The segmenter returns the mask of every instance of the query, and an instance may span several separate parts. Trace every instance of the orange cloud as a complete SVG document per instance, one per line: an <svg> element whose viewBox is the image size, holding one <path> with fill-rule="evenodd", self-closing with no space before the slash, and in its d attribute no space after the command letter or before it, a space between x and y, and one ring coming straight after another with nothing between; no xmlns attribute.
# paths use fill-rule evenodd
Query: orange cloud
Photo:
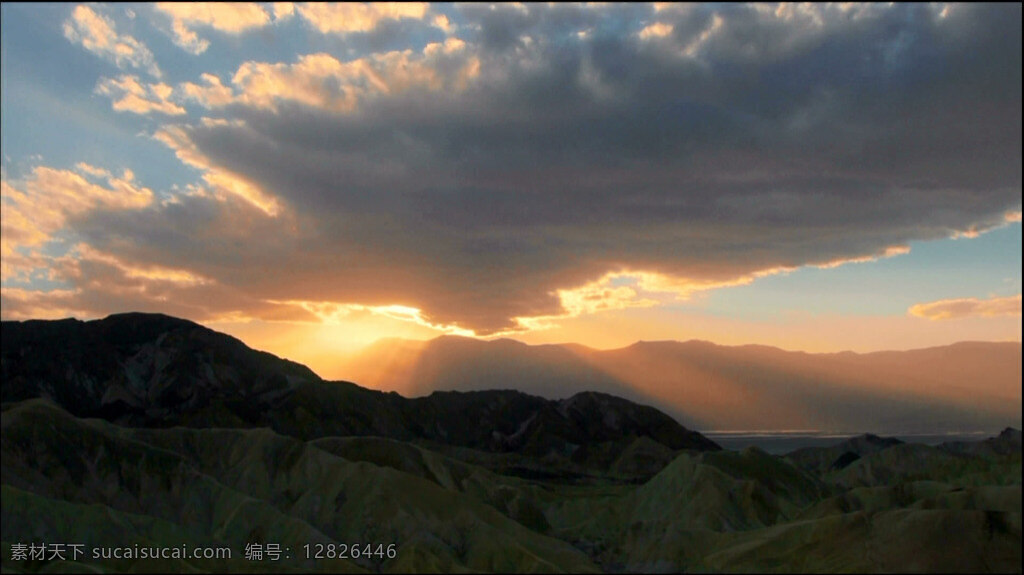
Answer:
<svg viewBox="0 0 1024 575"><path fill-rule="evenodd" d="M294 64L248 61L239 66L231 80L234 88L224 85L219 77L212 74L202 74L202 84L187 82L178 85L180 97L194 101L207 108L220 108L233 104L241 104L254 108L276 111L279 102L294 102L331 112L346 113L355 110L360 103L370 97L382 94L397 94L416 89L439 91L463 90L480 73L480 59L466 51L466 42L450 36L445 42L428 43L420 54L409 50L375 54L349 61L342 61L327 53L304 54Z"/></svg>
<svg viewBox="0 0 1024 575"><path fill-rule="evenodd" d="M656 22L643 28L639 33L639 37L642 39L659 38L667 36L672 33L674 29L673 25L661 22Z"/></svg>
<svg viewBox="0 0 1024 575"><path fill-rule="evenodd" d="M75 306L75 299L81 293L81 289L41 291L9 287L0 287L0 297L3 301L3 312L5 320L52 319L61 319L69 317L90 317L89 313Z"/></svg>
<svg viewBox="0 0 1024 575"><path fill-rule="evenodd" d="M64 35L69 41L80 44L87 50L105 59L113 62L120 68L127 66L146 70L155 77L160 77L161 73L150 50L142 43L131 36L116 33L114 22L85 5L79 5L73 11L70 19L63 24Z"/></svg>
<svg viewBox="0 0 1024 575"><path fill-rule="evenodd" d="M126 310L157 311L201 321L315 322L316 318L300 307L269 302L251 296L243 291L187 270L125 259L80 243L63 256L46 258L50 281L73 283L75 289L60 289L45 291L9 286L0 287L3 319L52 318L74 316L82 318L95 317Z"/></svg>
<svg viewBox="0 0 1024 575"><path fill-rule="evenodd" d="M436 91L462 90L479 73L480 63L477 57L463 56L465 43L456 38L448 38L445 42L428 44L420 55L409 50L388 52L344 62L327 53L305 54L295 64L269 63L252 61L241 64L231 81L241 93L233 100L255 108L276 110L278 102L289 101L320 109L342 113L353 111L361 101L378 94L395 94L417 89ZM208 85L204 91L195 86L188 88L197 100L206 105L224 105L231 100L225 100L218 80L206 79ZM453 72L441 73L439 63L461 58ZM211 95L223 96L218 100L210 99Z"/></svg>
<svg viewBox="0 0 1024 575"><path fill-rule="evenodd" d="M272 6L275 20L283 20L291 17L294 13L294 2L274 2Z"/></svg>
<svg viewBox="0 0 1024 575"><path fill-rule="evenodd" d="M32 237L43 237L60 228L68 216L76 215L97 207L108 209L132 209L149 205L154 197L151 190L135 185L132 171L125 171L121 177L115 176L108 171L80 162L76 167L77 171L62 170L41 166L36 167L30 177L18 186L7 181L3 181L4 221L18 221L27 222L38 234L31 234ZM90 181L89 178L106 180L104 185Z"/></svg>
<svg viewBox="0 0 1024 575"><path fill-rule="evenodd" d="M179 84L179 89L184 98L192 100L207 108L217 108L227 106L235 101L235 97L231 88L222 84L221 80L218 76L204 72L200 77L204 83L201 85L189 82Z"/></svg>
<svg viewBox="0 0 1024 575"><path fill-rule="evenodd" d="M228 194L240 197L258 208L268 215L275 216L279 214L281 207L274 197L252 182L236 173L216 165L196 147L183 127L175 125L169 125L157 130L153 137L171 148L182 162L203 171L203 178L215 194ZM225 121L204 119L206 123L216 123ZM204 193L201 189L198 193Z"/></svg>
<svg viewBox="0 0 1024 575"><path fill-rule="evenodd" d="M659 294L671 294L677 301L690 299L696 293L751 284L759 278L788 273L797 270L792 266L778 266L727 279L695 279L648 271L626 270L607 273L599 279L575 288L556 290L564 313L553 315L513 318L518 327L489 336L504 336L522 332L549 329L557 326L557 322L599 312L657 306L665 301ZM891 246L878 255L833 260L807 266L822 269L828 269L851 263L866 263L882 258L909 253L910 249L906 246ZM616 282L633 284L635 288L625 285L615 286Z"/></svg>
<svg viewBox="0 0 1024 575"><path fill-rule="evenodd" d="M823 15L821 7L809 3L803 4L796 4L780 3L776 5L762 4L757 4L752 6L758 13L764 16L770 16L774 18L785 22L796 23L807 26L813 26L820 27L824 24Z"/></svg>
<svg viewBox="0 0 1024 575"><path fill-rule="evenodd" d="M812 266L821 269L830 269L838 267L842 265L853 263L869 263L883 258L887 258L910 253L910 246L890 246L878 254L852 258L838 259L818 264Z"/></svg>
<svg viewBox="0 0 1024 575"><path fill-rule="evenodd" d="M110 265L116 268L128 278L172 283L184 286L195 286L210 283L210 279L189 271L150 264L142 265L128 263L117 257L97 250L86 244L78 244L72 251L75 259L99 262Z"/></svg>
<svg viewBox="0 0 1024 575"><path fill-rule="evenodd" d="M172 18L172 30L176 44L187 51L196 55L203 53L209 46L209 41L199 38L192 27L205 26L221 32L237 35L249 29L262 27L270 22L270 16L261 5L253 3L178 3L158 3L156 8ZM279 13L279 9L275 6L275 14Z"/></svg>
<svg viewBox="0 0 1024 575"><path fill-rule="evenodd" d="M280 102L290 101L336 113L350 113L363 100L381 94L396 94L416 89L439 91L463 90L480 73L480 60L466 49L466 42L451 36L442 42L428 43L420 53L409 50L380 53L346 61L340 60L328 53L304 54L294 63L244 62L231 79L232 87L224 85L220 78L212 74L202 74L202 83L184 82L177 86L178 97L195 101L206 108L218 108L233 104L241 104L260 109L277 110ZM140 95L141 87L129 93Z"/></svg>
<svg viewBox="0 0 1024 575"><path fill-rule="evenodd" d="M757 278L787 272L795 268L780 268L764 270L736 278L723 280L705 280L682 278L656 272L628 270L607 273L599 279L574 288L556 290L563 312L555 315L550 315L514 318L516 328L489 335L488 337L499 337L524 332L549 329L557 326L559 321L602 312L657 306L665 302L664 294L672 294L676 300L686 300L697 292L749 284Z"/></svg>
<svg viewBox="0 0 1024 575"><path fill-rule="evenodd" d="M440 324L431 322L425 319L420 309L401 305L372 306L357 304L351 304L323 301L304 301L300 300L286 301L277 301L269 300L269 303L299 307L309 312L322 323L329 324L339 324L355 320L360 315L371 314L377 316L414 324L445 334L473 337L477 335L474 331L462 328L456 325Z"/></svg>
<svg viewBox="0 0 1024 575"><path fill-rule="evenodd" d="M1012 224L1021 222L1021 210L1010 210L1002 213L1002 218L996 220L974 225L962 230L956 230L950 236L951 239L974 239L978 237L982 234Z"/></svg>
<svg viewBox="0 0 1024 575"><path fill-rule="evenodd" d="M447 16L443 14L436 14L432 20L433 26L442 30L449 34L455 31L455 27L450 22Z"/></svg>
<svg viewBox="0 0 1024 575"><path fill-rule="evenodd" d="M386 3L301 3L296 6L298 13L315 28L322 33L336 33L365 32L373 30L384 20L395 20L403 18L422 20L426 15L429 7L427 3Z"/></svg>
<svg viewBox="0 0 1024 575"><path fill-rule="evenodd" d="M150 205L154 198L152 191L135 183L133 173L128 169L119 178L106 170L80 162L74 171L38 166L26 181L18 183L0 181L0 202L2 206L0 248L3 258L1 277L5 280L25 277L34 270L46 266L45 260L33 252L51 239L53 234L63 228L68 218L99 208L112 210L135 209Z"/></svg>
<svg viewBox="0 0 1024 575"><path fill-rule="evenodd" d="M1013 296L981 300L976 298L966 298L942 300L914 305L908 311L909 315L934 320L957 319L972 317L982 317L1021 316L1021 294Z"/></svg>
<svg viewBox="0 0 1024 575"><path fill-rule="evenodd" d="M137 114L144 115L154 111L169 115L182 115L186 113L185 109L169 100L174 90L168 84L160 83L143 85L139 82L137 77L132 75L121 75L118 79L104 78L99 81L96 88L97 93L108 96L113 100L112 105L113 109L120 112L126 111Z"/></svg>

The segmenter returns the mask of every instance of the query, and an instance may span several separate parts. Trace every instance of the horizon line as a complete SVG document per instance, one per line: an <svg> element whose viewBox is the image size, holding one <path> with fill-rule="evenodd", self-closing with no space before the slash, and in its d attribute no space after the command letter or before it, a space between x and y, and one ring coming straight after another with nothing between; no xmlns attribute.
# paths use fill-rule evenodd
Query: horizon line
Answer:
<svg viewBox="0 0 1024 575"><path fill-rule="evenodd" d="M626 345L609 347L598 347L574 341L565 341L553 343L529 343L507 334L499 336L473 336L443 333L430 338L420 339L398 336L387 336L379 338L361 347L354 349L350 353L359 354L382 342L390 340L424 344L441 339L452 339L478 341L484 343L499 342L505 340L529 347L555 346L559 347L576 346L595 351L614 351L623 350L641 344L674 343L678 344L699 343L725 348L761 347L792 353L800 353L810 355L841 355L845 354L862 355L890 352L909 352L943 348L967 344L1024 344L1021 339L983 340L972 339L955 341L950 343L921 347L893 348L882 348L865 351L857 351L850 348L830 351L812 351L781 347L777 345L753 342L734 344L727 344L699 338L681 339L638 339ZM223 320L205 320L199 321L162 312L140 311L111 312L105 316L84 319L74 316L58 318L36 318L6 319L0 316L1 322L54 321L62 321L73 320L85 322L98 321L121 315L141 315L162 316L194 323L211 330L210 324L224 324L251 323L251 321ZM280 321L271 323L320 325L313 322Z"/></svg>

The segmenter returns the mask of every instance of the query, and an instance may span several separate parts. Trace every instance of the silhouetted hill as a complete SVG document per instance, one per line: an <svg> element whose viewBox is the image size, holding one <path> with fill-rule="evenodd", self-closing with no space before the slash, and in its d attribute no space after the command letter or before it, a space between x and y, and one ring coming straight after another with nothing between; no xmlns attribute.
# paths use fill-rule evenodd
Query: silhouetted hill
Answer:
<svg viewBox="0 0 1024 575"><path fill-rule="evenodd" d="M898 438L884 438L871 434L865 434L842 441L834 446L824 447L803 448L787 454L786 458L802 468L818 472L824 472L833 469L841 469L846 467L862 457L902 443Z"/></svg>
<svg viewBox="0 0 1024 575"><path fill-rule="evenodd" d="M78 320L2 322L2 399L6 402L46 396L79 417L98 417L131 425L176 425L221 406L224 416L238 417L241 422L255 423L261 410L272 406L300 383L320 381L307 367L246 347L241 341L189 321L158 314L125 313L86 323Z"/></svg>
<svg viewBox="0 0 1024 575"><path fill-rule="evenodd" d="M937 446L942 450L956 454L989 454L1004 455L1018 453L1022 450L1022 442L1021 429L1006 428L997 436L978 442L946 442Z"/></svg>
<svg viewBox="0 0 1024 575"><path fill-rule="evenodd" d="M369 390L347 382L325 382L304 366L247 348L242 342L191 322L156 314L120 314L87 323L75 320L14 322L2 323L2 396L5 403L40 397L49 399L78 417L97 417L128 426L155 427L237 428L268 427L280 433L303 439L331 436L379 436L405 440L420 440L498 453L514 452L531 457L553 456L574 471L601 470L594 454L615 458L637 438L645 437L666 447L669 454L678 449L718 449L717 445L657 410L607 395L588 393L558 402L512 390L433 394L424 398L407 399L395 394Z"/></svg>

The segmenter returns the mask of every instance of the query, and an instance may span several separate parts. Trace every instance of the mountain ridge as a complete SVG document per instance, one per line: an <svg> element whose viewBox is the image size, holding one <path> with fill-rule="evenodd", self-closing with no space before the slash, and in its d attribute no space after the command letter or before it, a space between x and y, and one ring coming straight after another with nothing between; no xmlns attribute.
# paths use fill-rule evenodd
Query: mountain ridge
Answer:
<svg viewBox="0 0 1024 575"><path fill-rule="evenodd" d="M600 350L574 344L507 345L453 335L399 345L370 346L367 352L346 365L351 379L375 388L394 390L408 396L426 395L437 389L480 390L483 386L519 389L556 400L585 389L594 389L652 405L693 426L706 429L794 429L870 430L881 433L942 432L963 429L994 429L1020 425L1020 344L1016 342L965 342L905 351L810 353L759 345L725 346L702 340L637 342L622 348Z"/></svg>
<svg viewBox="0 0 1024 575"><path fill-rule="evenodd" d="M841 350L837 351L822 351L818 352L786 348L768 344L755 343L733 344L725 344L697 338L683 340L667 339L647 340L641 339L623 346L600 348L576 342L555 342L532 344L509 337L490 339L450 334L443 334L429 339L418 339L395 336L380 338L365 347L370 347L383 342L427 344L438 340L469 341L487 343L504 341L513 342L528 347L573 347L602 352L618 351L640 346L666 344L688 345L732 349L759 349L814 356L830 356L841 355L864 356L877 354L900 353L963 347L970 347L975 345L990 346L1022 347L1022 341L961 340L947 344L901 349L886 349L867 351Z"/></svg>
<svg viewBox="0 0 1024 575"><path fill-rule="evenodd" d="M570 401L557 402L512 389L445 393L411 399L344 381L326 382L305 366L248 348L243 342L192 322L158 314L127 313L93 321L11 322L2 323L2 400L6 403L44 397L78 417L96 417L129 427L251 428L268 427L279 433L305 440L333 436L379 436L402 440L432 441L499 454L515 454L515 465L538 468L540 459L554 459L549 466L575 477L598 471L605 460L618 457L638 438L647 437L665 447L663 456L636 470L639 478L658 471L677 449L718 450L719 445L655 409L617 397L582 393Z"/></svg>

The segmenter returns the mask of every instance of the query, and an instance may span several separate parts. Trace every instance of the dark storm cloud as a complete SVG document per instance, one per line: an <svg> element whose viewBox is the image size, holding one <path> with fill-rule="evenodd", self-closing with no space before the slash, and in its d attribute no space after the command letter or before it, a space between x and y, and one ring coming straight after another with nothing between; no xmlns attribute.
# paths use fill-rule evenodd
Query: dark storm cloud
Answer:
<svg viewBox="0 0 1024 575"><path fill-rule="evenodd" d="M186 133L214 165L247 177L287 205L288 216L245 215L194 197L132 219L120 213L96 214L77 224L92 245L134 258L194 269L259 299L394 303L420 307L432 320L485 331L509 327L513 317L559 313L553 289L575 287L616 269L650 270L690 279L725 281L761 270L871 255L912 240L946 237L957 230L991 227L1021 205L1021 6L1017 5L953 5L942 18L937 7L923 5L856 6L848 13L827 5L787 15L752 6L672 6L656 14L650 7L513 6L460 6L465 50L437 64L440 75L454 75L462 58L479 57L479 75L463 89L397 91L364 99L353 113L339 113L282 101L276 110L229 108L241 124L195 124ZM639 31L657 22L672 27L669 34L640 36Z"/></svg>

